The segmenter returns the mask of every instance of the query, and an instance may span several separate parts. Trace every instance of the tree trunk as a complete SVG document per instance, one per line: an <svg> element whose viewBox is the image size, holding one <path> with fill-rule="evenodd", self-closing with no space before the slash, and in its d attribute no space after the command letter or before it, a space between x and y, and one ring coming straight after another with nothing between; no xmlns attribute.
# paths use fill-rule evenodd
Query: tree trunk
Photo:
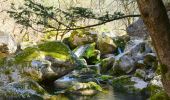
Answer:
<svg viewBox="0 0 170 100"><path fill-rule="evenodd" d="M165 7L163 4L162 0L137 0L138 5L143 19L150 33L150 35L152 39L153 43L157 53L159 61L161 65L162 73L162 80L164 88L169 96L170 96L170 24Z"/></svg>

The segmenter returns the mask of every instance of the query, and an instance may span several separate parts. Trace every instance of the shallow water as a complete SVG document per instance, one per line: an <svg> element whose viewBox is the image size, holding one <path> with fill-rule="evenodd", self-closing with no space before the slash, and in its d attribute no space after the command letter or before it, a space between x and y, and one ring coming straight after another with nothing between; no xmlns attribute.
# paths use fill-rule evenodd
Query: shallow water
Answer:
<svg viewBox="0 0 170 100"><path fill-rule="evenodd" d="M126 94L118 92L115 92L111 86L109 86L105 92L100 92L97 94L93 96L83 96L71 95L67 96L68 100L146 100L146 98L142 96L138 95L134 95ZM60 99L62 100L62 98Z"/></svg>

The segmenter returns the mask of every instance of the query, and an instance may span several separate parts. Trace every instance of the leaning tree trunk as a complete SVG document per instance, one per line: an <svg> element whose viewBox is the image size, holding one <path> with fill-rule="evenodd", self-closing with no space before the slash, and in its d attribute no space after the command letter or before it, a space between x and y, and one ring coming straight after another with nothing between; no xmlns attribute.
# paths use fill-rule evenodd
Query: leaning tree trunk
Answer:
<svg viewBox="0 0 170 100"><path fill-rule="evenodd" d="M162 0L137 0L138 5L143 19L150 33L150 35L153 41L154 46L156 50L159 60L161 64L162 72L162 79L163 85L168 95L170 96L170 24L165 7L164 6Z"/></svg>

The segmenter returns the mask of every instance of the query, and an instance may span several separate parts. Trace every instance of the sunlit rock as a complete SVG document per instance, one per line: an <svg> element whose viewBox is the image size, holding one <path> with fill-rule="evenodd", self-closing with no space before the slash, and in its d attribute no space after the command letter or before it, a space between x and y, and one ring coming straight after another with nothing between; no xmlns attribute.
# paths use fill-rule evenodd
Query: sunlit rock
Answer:
<svg viewBox="0 0 170 100"><path fill-rule="evenodd" d="M112 38L107 36L103 33L100 37L100 35L98 36L97 45L97 49L100 50L101 54L111 54L115 52L117 47L115 43L114 43Z"/></svg>
<svg viewBox="0 0 170 100"><path fill-rule="evenodd" d="M97 34L95 33L90 32L90 30L84 29L80 30L76 30L72 32L69 38L66 38L62 41L64 41L64 43L68 44L71 48L75 48L79 46L91 43L96 42L97 38Z"/></svg>

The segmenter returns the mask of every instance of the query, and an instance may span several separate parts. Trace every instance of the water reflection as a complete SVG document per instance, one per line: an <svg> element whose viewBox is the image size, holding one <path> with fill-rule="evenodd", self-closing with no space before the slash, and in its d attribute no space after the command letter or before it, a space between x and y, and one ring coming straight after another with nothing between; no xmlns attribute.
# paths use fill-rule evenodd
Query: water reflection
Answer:
<svg viewBox="0 0 170 100"><path fill-rule="evenodd" d="M100 92L96 95L92 96L83 96L73 95L73 94L62 96L64 95L57 96L59 97L58 100L146 100L146 98L140 95L133 95L121 93L119 91L119 93L114 91L112 87L113 86L108 86L104 92Z"/></svg>

